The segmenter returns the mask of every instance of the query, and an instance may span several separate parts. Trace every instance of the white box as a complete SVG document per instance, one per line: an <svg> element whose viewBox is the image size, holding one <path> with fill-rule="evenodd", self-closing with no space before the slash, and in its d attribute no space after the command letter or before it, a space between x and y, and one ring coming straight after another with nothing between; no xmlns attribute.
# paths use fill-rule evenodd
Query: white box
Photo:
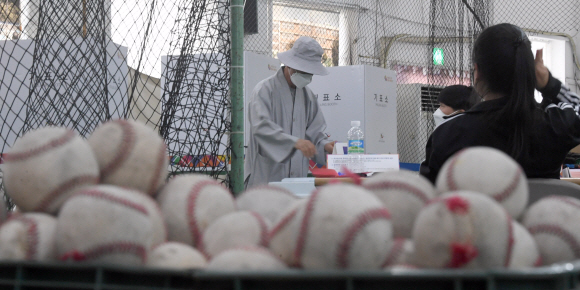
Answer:
<svg viewBox="0 0 580 290"><path fill-rule="evenodd" d="M327 133L330 139L340 142L347 142L347 132L351 127L351 120L359 120L364 133L365 149L367 154L397 154L397 105L396 72L389 70L363 65L345 66L328 68L330 74L326 76L314 76L312 82L309 86L317 96L318 102L327 123Z"/></svg>

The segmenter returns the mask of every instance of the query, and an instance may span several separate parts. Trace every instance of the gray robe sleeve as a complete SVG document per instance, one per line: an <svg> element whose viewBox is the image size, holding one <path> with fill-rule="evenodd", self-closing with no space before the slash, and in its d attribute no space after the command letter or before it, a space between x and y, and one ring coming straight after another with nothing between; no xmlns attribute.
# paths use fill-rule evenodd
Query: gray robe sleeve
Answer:
<svg viewBox="0 0 580 290"><path fill-rule="evenodd" d="M312 91L307 90L308 94L307 95L310 105L308 120L309 120L306 130L306 139L312 142L316 147L317 152L314 157L315 162L320 165L326 165L326 154L324 148L325 144L332 142L328 138L324 132L326 129L326 125L324 117L322 112L320 109Z"/></svg>
<svg viewBox="0 0 580 290"><path fill-rule="evenodd" d="M281 127L272 121L271 103L270 94L266 88L263 86L254 90L252 99L249 104L248 113L251 128L256 142L257 142L259 154L276 162L284 162L289 159L296 150L294 147L299 138L285 133Z"/></svg>

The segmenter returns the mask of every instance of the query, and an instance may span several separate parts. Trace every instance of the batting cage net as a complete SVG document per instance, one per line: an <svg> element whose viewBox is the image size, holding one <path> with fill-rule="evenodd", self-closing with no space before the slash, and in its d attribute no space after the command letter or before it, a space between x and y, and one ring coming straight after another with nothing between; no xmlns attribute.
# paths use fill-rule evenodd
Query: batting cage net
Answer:
<svg viewBox="0 0 580 290"><path fill-rule="evenodd" d="M166 141L169 151L170 173L203 172L228 183L230 112L229 90L230 82L230 2L226 0L93 0L0 0L0 73L1 77L0 152L6 152L18 137L30 130L47 125L66 126L87 138L101 122L116 118L138 119L157 131ZM575 0L416 0L394 1L372 0L246 0L244 6L244 51L275 58L278 52L288 50L299 36L306 35L315 38L325 50L322 61L327 67L359 65L383 68L396 73L396 130L397 148L402 163L417 164L423 160L426 141L434 128L433 113L437 108L437 95L444 86L456 84L471 85L472 73L471 53L472 45L479 32L487 26L504 22L516 24L528 33L535 49L544 47L546 64L555 76L578 91L579 52L580 2Z"/></svg>

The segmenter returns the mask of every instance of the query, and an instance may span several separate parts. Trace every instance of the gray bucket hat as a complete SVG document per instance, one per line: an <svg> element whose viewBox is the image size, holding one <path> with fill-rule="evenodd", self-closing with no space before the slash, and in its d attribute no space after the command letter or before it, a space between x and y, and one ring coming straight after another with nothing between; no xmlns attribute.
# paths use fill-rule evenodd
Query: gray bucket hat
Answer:
<svg viewBox="0 0 580 290"><path fill-rule="evenodd" d="M315 40L306 36L302 36L294 42L293 47L289 50L284 52L278 53L278 59L287 66L297 70L316 75L328 75L328 70L322 65L321 60L323 52L324 52L320 44Z"/></svg>

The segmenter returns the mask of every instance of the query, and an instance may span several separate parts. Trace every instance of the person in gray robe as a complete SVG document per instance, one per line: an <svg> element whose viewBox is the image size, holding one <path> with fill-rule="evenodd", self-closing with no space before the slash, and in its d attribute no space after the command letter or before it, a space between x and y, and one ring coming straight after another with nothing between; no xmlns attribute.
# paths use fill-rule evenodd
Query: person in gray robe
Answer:
<svg viewBox="0 0 580 290"><path fill-rule="evenodd" d="M326 153L332 153L334 142L329 140L324 132L326 128L324 116L312 91L306 86L311 80L313 74L324 75L329 73L321 63L323 49L315 40L309 37L303 36L295 41L292 49L278 54L278 58L284 65L278 70L276 74L258 83L254 89L248 106L248 116L251 127L246 130L250 137L245 159L245 186L249 188L290 177L307 177L310 157L318 164L326 164Z"/></svg>

